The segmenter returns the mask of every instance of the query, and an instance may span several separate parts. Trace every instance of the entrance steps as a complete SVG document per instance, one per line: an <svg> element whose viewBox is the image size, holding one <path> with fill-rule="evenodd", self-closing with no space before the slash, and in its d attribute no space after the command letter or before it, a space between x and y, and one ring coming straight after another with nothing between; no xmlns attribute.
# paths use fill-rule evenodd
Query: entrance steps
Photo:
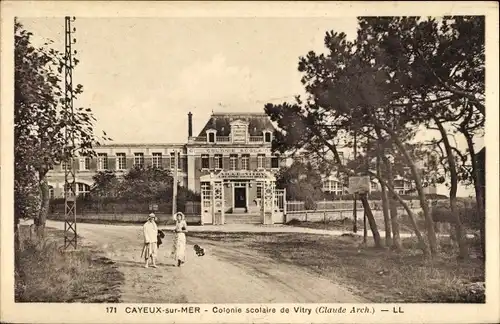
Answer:
<svg viewBox="0 0 500 324"><path fill-rule="evenodd" d="M237 213L230 213L232 214L227 213L229 214L225 214L225 224L262 224L261 215L259 214Z"/></svg>

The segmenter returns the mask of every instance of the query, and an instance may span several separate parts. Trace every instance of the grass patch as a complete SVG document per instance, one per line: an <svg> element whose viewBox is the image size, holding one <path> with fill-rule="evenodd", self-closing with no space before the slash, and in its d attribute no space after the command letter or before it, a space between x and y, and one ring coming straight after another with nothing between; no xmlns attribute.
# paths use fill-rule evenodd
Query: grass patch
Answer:
<svg viewBox="0 0 500 324"><path fill-rule="evenodd" d="M456 261L456 248L443 246L442 252L431 260L425 260L418 249L407 249L400 253L384 249L377 249L370 247L363 247L361 236L335 236L298 233L269 233L263 234L247 233L191 232L190 236L224 243L225 247L237 249L250 249L278 262L296 265L328 278L349 288L359 295L374 302L443 303L485 303L484 291L473 283L484 282L484 260L472 259L465 262ZM406 239L402 241L406 247L415 246L414 239Z"/></svg>
<svg viewBox="0 0 500 324"><path fill-rule="evenodd" d="M104 302L108 303L119 302L120 296L119 288L125 278L118 270L114 262L106 258L97 256L97 252L86 248L80 248L76 251L68 252L61 251L64 231L46 228L46 238L41 242L36 244L29 240L29 226L21 226L21 236L24 241L22 249L17 256L17 265L15 271L15 302L84 302L95 303Z"/></svg>
<svg viewBox="0 0 500 324"><path fill-rule="evenodd" d="M344 219L333 220L323 221L302 221L294 219L286 223L286 225L306 228L316 229L333 230L352 231L354 223L353 219L346 218ZM400 233L414 233L413 228L407 216L404 216L400 218L399 226L400 224ZM357 220L357 230L362 232L364 227L363 218ZM425 224L423 219L417 219L417 225L421 231L425 229ZM379 231L384 231L384 225L383 220L377 220L377 227ZM369 227L368 220L367 225L368 231L371 231Z"/></svg>
<svg viewBox="0 0 500 324"><path fill-rule="evenodd" d="M354 222L353 220L346 218L342 220L316 221L318 222L306 221L301 221L296 219L292 219L292 220L286 223L286 225L298 227L309 228L314 229L337 230L352 231ZM363 230L363 222L358 220L358 230Z"/></svg>

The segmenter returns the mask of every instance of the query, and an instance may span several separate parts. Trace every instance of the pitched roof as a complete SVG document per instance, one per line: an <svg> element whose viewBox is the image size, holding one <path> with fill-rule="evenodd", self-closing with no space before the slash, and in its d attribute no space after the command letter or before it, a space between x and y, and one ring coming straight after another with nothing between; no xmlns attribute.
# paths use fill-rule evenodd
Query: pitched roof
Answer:
<svg viewBox="0 0 500 324"><path fill-rule="evenodd" d="M268 130L273 132L275 129L270 120L268 115L264 113L213 113L211 117L207 122L201 131L198 136L205 136L208 129L216 129L218 136L230 136L231 123L238 120L248 123L248 131L250 136L261 136L263 131Z"/></svg>

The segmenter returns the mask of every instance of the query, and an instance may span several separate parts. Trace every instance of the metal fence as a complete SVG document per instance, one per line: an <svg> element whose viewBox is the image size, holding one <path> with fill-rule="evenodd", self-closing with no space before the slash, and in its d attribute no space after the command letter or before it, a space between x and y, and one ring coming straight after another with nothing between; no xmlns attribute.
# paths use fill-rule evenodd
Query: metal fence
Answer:
<svg viewBox="0 0 500 324"><path fill-rule="evenodd" d="M119 202L101 203L93 201L91 202L86 202L82 201L76 203L77 209L77 214L123 214L146 213L151 212L151 204L144 202ZM197 201L187 201L186 203L177 203L177 210L187 215L201 215L201 203ZM171 201L166 203L155 203L156 207L154 211L159 214L172 214L172 205ZM64 204L52 202L50 206L50 214L55 214L64 213Z"/></svg>
<svg viewBox="0 0 500 324"><path fill-rule="evenodd" d="M325 200L321 201L316 201L314 204L314 208L305 208L305 202L299 201L286 201L286 209L287 213L300 213L314 211L327 211L325 212L334 211L342 211L353 210L354 205L354 201L340 201L338 200L334 201ZM370 200L369 203L371 209L376 211L377 210L382 210L382 201L376 200ZM417 200L407 200L406 202L411 209L420 209L420 202ZM430 208L436 204L440 204L448 202L448 200L439 200L435 201L429 201ZM363 206L360 200L357 200L356 204L357 210L363 210ZM403 209L402 205L398 204L398 209Z"/></svg>

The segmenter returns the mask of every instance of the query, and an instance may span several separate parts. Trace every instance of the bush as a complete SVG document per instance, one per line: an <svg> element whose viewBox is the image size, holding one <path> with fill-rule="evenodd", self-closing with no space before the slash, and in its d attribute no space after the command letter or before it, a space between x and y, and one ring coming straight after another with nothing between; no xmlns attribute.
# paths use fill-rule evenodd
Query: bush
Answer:
<svg viewBox="0 0 500 324"><path fill-rule="evenodd" d="M476 230L480 229L481 223L481 217L484 217L484 215L477 215L476 207L459 207L458 210L461 216L462 224L466 227ZM451 209L447 206L434 206L431 210L434 222L438 222L454 224L456 223L456 217L452 214Z"/></svg>
<svg viewBox="0 0 500 324"><path fill-rule="evenodd" d="M164 195L157 198L152 197L146 200L140 199L129 199L126 197L108 197L82 196L78 197L76 203L76 210L77 214L94 213L110 213L115 214L138 213L146 213L150 211L150 203L158 204L158 211L164 213L171 213L172 209L172 202L171 195ZM189 209L188 202L194 202L195 204L201 200L200 195L183 187L179 187L177 201L177 210L184 212ZM63 214L65 202L64 198L57 198L50 201L49 213L54 214L58 213Z"/></svg>

